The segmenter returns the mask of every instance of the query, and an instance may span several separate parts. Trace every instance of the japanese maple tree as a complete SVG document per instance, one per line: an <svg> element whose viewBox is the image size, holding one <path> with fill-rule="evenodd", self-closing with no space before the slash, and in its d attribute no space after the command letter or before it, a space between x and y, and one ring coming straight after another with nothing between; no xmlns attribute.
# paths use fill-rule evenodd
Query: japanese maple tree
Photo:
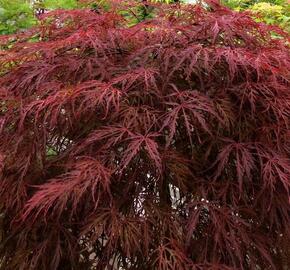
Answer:
<svg viewBox="0 0 290 270"><path fill-rule="evenodd" d="M289 80L290 62L289 37L282 30L253 21L247 13L237 13L214 2L193 5L155 5L153 18L131 25L121 11L126 7L126 13L138 19L135 5L113 6L110 11L83 10L55 11L43 16L41 26L19 35L11 48L2 52L0 64L0 268L4 270L57 269L122 269L149 270L290 269L290 160L290 99ZM6 36L1 41L4 47Z"/></svg>

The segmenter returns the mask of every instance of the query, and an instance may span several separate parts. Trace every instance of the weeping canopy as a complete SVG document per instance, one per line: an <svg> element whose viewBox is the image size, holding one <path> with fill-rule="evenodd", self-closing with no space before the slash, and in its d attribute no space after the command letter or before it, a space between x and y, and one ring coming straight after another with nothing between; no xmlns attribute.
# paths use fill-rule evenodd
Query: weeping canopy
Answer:
<svg viewBox="0 0 290 270"><path fill-rule="evenodd" d="M121 14L124 9L133 17L138 16L135 5L113 5L110 11L75 10L51 12L42 16L42 25L18 36L9 50L4 51L0 61L0 204L1 220L0 269L112 269L192 269L280 269L290 267L289 238L290 135L289 130L290 103L289 80L290 61L287 35L277 28L253 21L247 13L237 13L210 1L205 5L154 5L156 16L128 27L128 21ZM7 39L3 36L1 43L3 47Z"/></svg>

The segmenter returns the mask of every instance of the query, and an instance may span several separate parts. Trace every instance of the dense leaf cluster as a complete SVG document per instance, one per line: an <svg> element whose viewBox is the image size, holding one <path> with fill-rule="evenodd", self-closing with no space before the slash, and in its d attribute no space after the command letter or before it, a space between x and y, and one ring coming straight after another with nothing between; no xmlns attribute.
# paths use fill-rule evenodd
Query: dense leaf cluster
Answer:
<svg viewBox="0 0 290 270"><path fill-rule="evenodd" d="M280 39L271 39L271 27L253 21L248 15L235 12L213 3L207 5L163 6L159 11L159 16L132 26L113 10L109 12L95 12L88 10L56 11L44 17L42 27L32 30L41 35L40 42L31 42L27 33L9 50L4 52L0 60L0 214L0 269L78 269L202 270L217 269L289 269L290 212L289 201L290 175L290 134L289 130L290 102L289 79L290 53L284 32L279 33Z"/></svg>

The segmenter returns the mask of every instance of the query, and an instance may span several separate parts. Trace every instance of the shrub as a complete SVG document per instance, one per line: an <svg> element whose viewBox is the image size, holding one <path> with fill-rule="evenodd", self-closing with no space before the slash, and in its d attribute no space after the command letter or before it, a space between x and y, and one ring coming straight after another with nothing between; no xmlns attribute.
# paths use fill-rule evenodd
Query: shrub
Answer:
<svg viewBox="0 0 290 270"><path fill-rule="evenodd" d="M290 268L289 239L290 135L289 48L285 44L286 35L280 31L280 39L271 38L272 27L253 21L247 14L234 12L211 1L208 5L162 6L159 16L131 26L113 9L108 12L84 10L56 11L44 16L41 28L35 28L31 35L41 33L41 41L31 43L26 35L0 58L1 73L0 142L0 203L1 223L0 269L113 269L152 269L164 270L201 269L285 269Z"/></svg>

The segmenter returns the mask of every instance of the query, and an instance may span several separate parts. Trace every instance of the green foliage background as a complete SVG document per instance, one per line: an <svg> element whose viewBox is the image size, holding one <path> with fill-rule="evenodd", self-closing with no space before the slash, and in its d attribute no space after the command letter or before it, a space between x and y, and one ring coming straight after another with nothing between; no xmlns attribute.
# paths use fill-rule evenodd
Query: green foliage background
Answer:
<svg viewBox="0 0 290 270"><path fill-rule="evenodd" d="M290 32L290 3L286 0L222 0L225 5L235 10L240 11L246 10L252 12L255 16L257 21L264 22L271 25L277 25L286 31Z"/></svg>
<svg viewBox="0 0 290 270"><path fill-rule="evenodd" d="M44 0L43 3L44 8L51 9L70 9L77 8L78 6L78 2L75 0Z"/></svg>
<svg viewBox="0 0 290 270"><path fill-rule="evenodd" d="M29 0L0 0L0 34L9 34L14 33L19 30L24 30L36 24L37 20L34 15L35 8L43 8L51 10L56 9L72 9L82 7L81 1L75 0L38 0L33 6ZM290 32L290 4L285 0L221 0L225 5L235 10L240 11L247 10L252 12L257 21L262 21L273 25L277 25L289 32ZM95 7L107 5L107 0L96 0L88 2L95 2ZM147 18L151 16L150 11L141 9L137 13L142 14ZM167 2L165 3L175 2L172 0L151 0L154 2ZM132 17L132 24L138 22L136 18ZM195 1L183 0L182 3L191 3ZM130 13L126 15L130 17ZM128 13L125 10L124 13Z"/></svg>
<svg viewBox="0 0 290 270"><path fill-rule="evenodd" d="M15 32L18 30L26 29L30 27L36 23L36 20L33 11L29 2L22 0L0 0L0 34L10 34Z"/></svg>
<svg viewBox="0 0 290 270"><path fill-rule="evenodd" d="M36 1L36 3L32 4L32 1L24 0L0 0L0 34L9 34L14 33L19 30L23 30L29 28L37 23L37 19L35 17L34 10L37 8L43 8L51 10L56 9L70 9L77 8L79 4L77 0L52 0Z"/></svg>

